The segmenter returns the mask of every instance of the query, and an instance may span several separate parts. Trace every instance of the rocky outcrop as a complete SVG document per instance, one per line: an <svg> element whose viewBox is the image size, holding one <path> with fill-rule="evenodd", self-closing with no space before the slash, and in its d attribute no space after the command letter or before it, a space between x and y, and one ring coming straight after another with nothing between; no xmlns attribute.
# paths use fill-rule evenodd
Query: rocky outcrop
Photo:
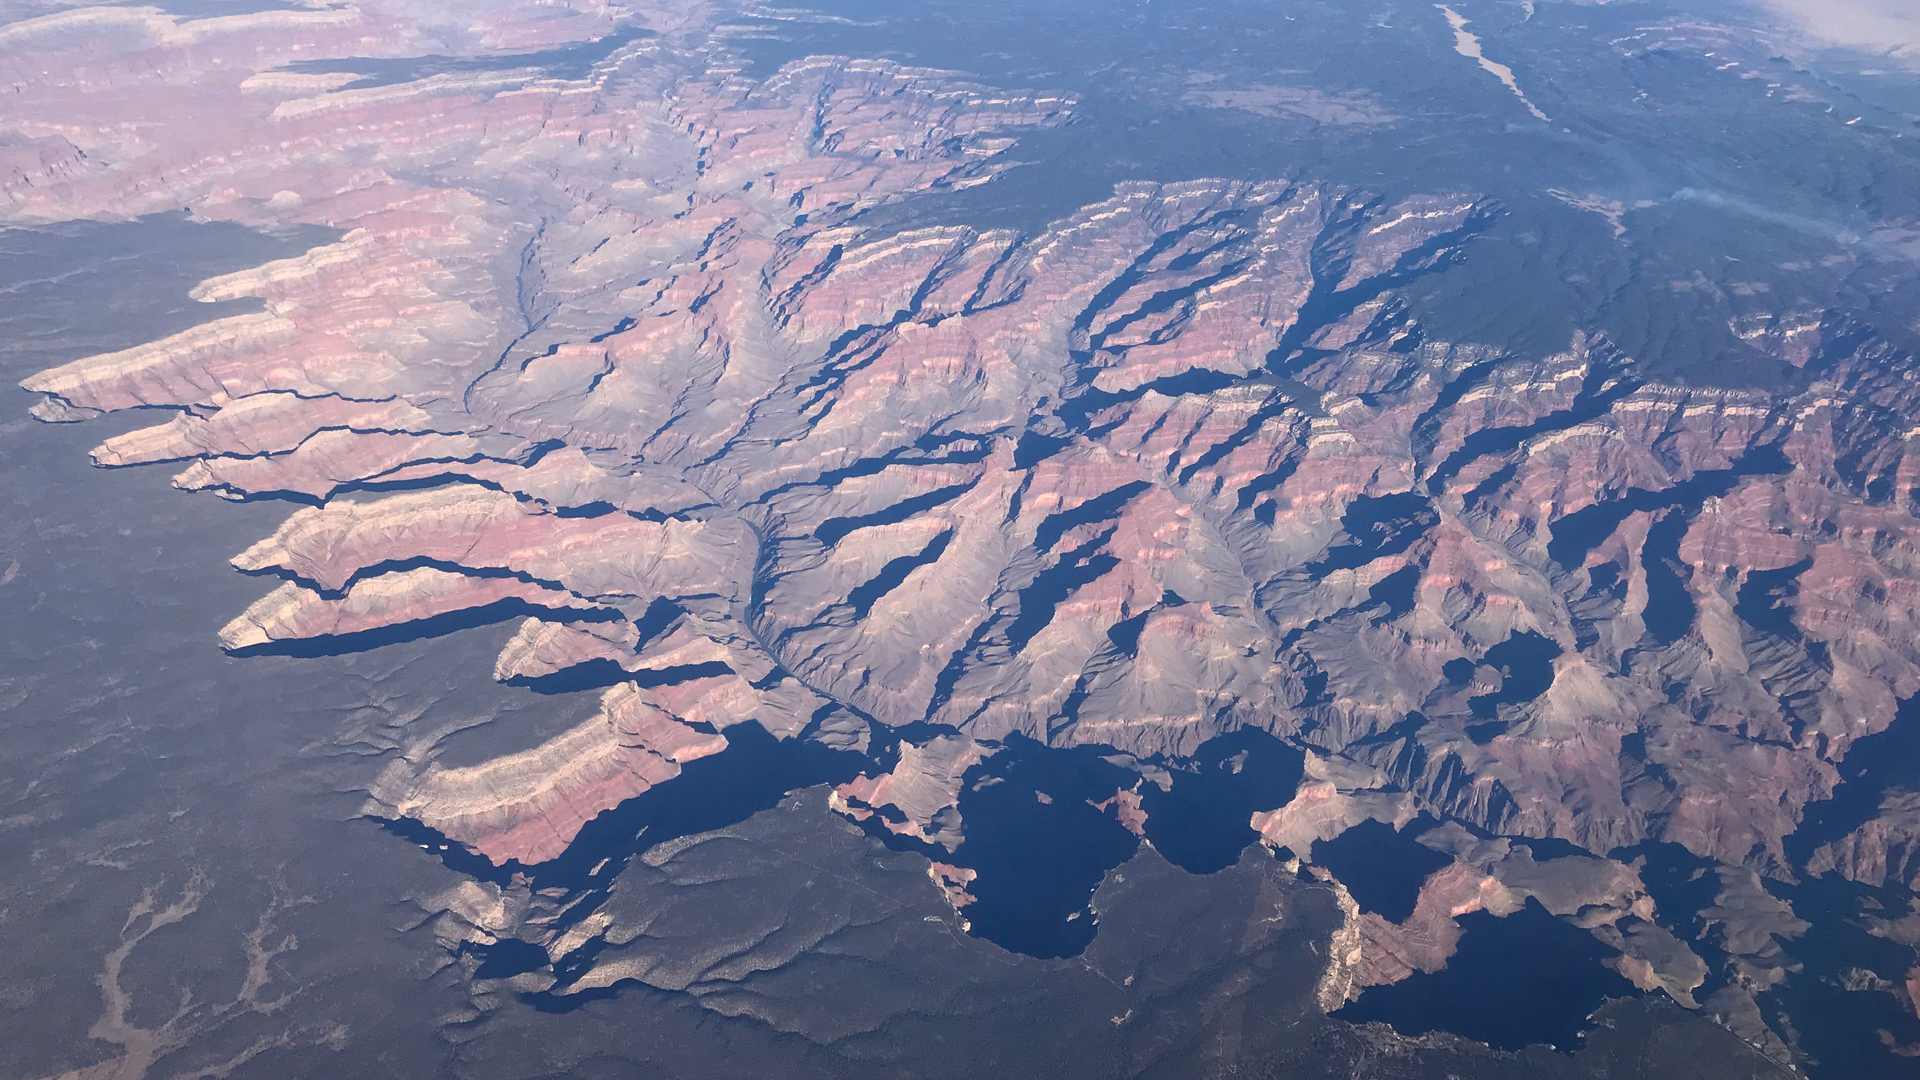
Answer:
<svg viewBox="0 0 1920 1080"><path fill-rule="evenodd" d="M684 764L725 750L725 735L701 730L681 715L672 714L631 683L607 690L599 714L540 746L474 766L447 769L432 764L418 777L408 776L402 762L389 769L374 789L375 810L410 816L499 863L536 864L561 854L584 823L678 774Z"/></svg>
<svg viewBox="0 0 1920 1080"><path fill-rule="evenodd" d="M873 778L865 775L835 788L828 805L859 822L875 818L886 830L927 843L936 843L952 852L965 838L958 803L965 773L997 750L969 739L947 735L920 745L901 743L897 765L890 771ZM950 868L937 871L946 888L960 896L975 873L970 869Z"/></svg>
<svg viewBox="0 0 1920 1080"><path fill-rule="evenodd" d="M1305 759L1303 780L1293 799L1279 809L1255 813L1250 823L1268 845L1309 859L1315 842L1334 838L1363 821L1379 821L1400 829L1418 814L1415 800L1409 793L1387 791L1391 781L1386 775L1340 758L1324 758L1309 751Z"/></svg>
<svg viewBox="0 0 1920 1080"><path fill-rule="evenodd" d="M479 611L506 604L566 606L568 598L512 578L483 578L427 567L367 577L331 597L289 582L256 602L219 632L222 646L236 652L283 643L320 640L376 632L396 625L405 626L460 612Z"/></svg>
<svg viewBox="0 0 1920 1080"><path fill-rule="evenodd" d="M1850 880L1876 886L1891 884L1913 890L1920 885L1920 793L1896 790L1885 796L1875 816L1840 839L1820 846L1807 860L1807 871L1817 875L1835 871Z"/></svg>
<svg viewBox="0 0 1920 1080"><path fill-rule="evenodd" d="M1368 987L1396 983L1417 974L1440 971L1455 951L1463 933L1457 918L1480 910L1504 919L1534 901L1549 913L1588 930L1619 953L1608 963L1642 990L1660 990L1687 1008L1698 1007L1692 992L1706 982L1707 966L1685 942L1658 924L1656 907L1634 867L1613 860L1578 853L1537 860L1529 846L1502 838L1480 839L1453 822L1423 832L1417 839L1424 846L1453 857L1453 861L1422 880L1412 914L1395 922L1374 911L1358 911L1353 918L1358 939L1349 962L1348 998L1358 997ZM1308 867L1317 876L1337 880L1321 867Z"/></svg>

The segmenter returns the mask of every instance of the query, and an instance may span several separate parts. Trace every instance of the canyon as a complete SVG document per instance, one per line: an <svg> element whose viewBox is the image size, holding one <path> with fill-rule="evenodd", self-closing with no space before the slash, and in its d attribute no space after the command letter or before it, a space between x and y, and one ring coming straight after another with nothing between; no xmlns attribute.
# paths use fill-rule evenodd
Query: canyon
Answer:
<svg viewBox="0 0 1920 1080"><path fill-rule="evenodd" d="M473 883L452 942L528 941L554 969L523 989L565 997L631 981L685 988L621 951L647 919L620 906L535 920L525 877L566 854L593 820L758 737L852 760L825 803L887 843L923 855L938 896L992 940L996 864L968 813L1010 776L1045 819L1095 831L1114 856L1051 919L1092 941L1099 878L1145 843L1180 861L1171 808L1181 792L1243 771L1220 741L1257 733L1299 772L1221 834L1338 895L1342 921L1316 993L1325 1010L1447 965L1469 916L1538 910L1591 935L1633 987L1710 1014L1779 1062L1793 1057L1756 1002L1793 977L1805 922L1762 884L1822 876L1912 888L1920 813L1903 787L1807 854L1794 838L1812 808L1835 798L1857 744L1884 737L1920 686L1920 399L1914 358L1848 309L1792 310L1742 337L1806 377L1790 391L1708 385L1653 372L1618 341L1581 329L1549 356L1442 338L1412 313L1405 290L1468 260L1503 206L1472 191L1394 198L1292 178L1132 182L1035 232L951 225L870 230L870 214L998 182L1020 137L1074 123L1076 99L878 59L816 56L751 73L713 32L723 14L703 3L425 4L368 2L193 19L137 8L73 8L0 26L0 80L15 100L0 141L0 215L12 226L178 214L265 230L322 225L335 237L299 255L202 281L193 299L253 305L147 344L79 359L23 380L48 423L155 409L154 424L104 439L92 456L104 468L164 464L182 491L296 506L274 533L231 557L265 592L218 635L228 651L323 656L490 622L518 621L491 674L510 686L576 686L600 702L579 726L478 765L393 757L366 791L366 815L416 823L509 876ZM1375 911L1315 856L1359 828L1408 839L1435 858L1406 910ZM1684 851L1713 883L1710 906L1669 912L1642 873L1654 849ZM525 53L528 61L363 81L355 62L461 51ZM578 78L554 73L538 57L638 26ZM1031 762L1073 754L1070 780Z"/></svg>

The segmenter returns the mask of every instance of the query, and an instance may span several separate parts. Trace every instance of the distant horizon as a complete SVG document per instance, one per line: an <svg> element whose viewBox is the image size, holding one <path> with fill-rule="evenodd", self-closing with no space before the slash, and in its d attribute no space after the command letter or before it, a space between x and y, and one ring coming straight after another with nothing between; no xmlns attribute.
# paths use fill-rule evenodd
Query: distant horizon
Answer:
<svg viewBox="0 0 1920 1080"><path fill-rule="evenodd" d="M1861 50L1898 60L1910 68L1920 69L1920 5L1911 0L1757 0L1763 4L1789 17L1827 43Z"/></svg>

